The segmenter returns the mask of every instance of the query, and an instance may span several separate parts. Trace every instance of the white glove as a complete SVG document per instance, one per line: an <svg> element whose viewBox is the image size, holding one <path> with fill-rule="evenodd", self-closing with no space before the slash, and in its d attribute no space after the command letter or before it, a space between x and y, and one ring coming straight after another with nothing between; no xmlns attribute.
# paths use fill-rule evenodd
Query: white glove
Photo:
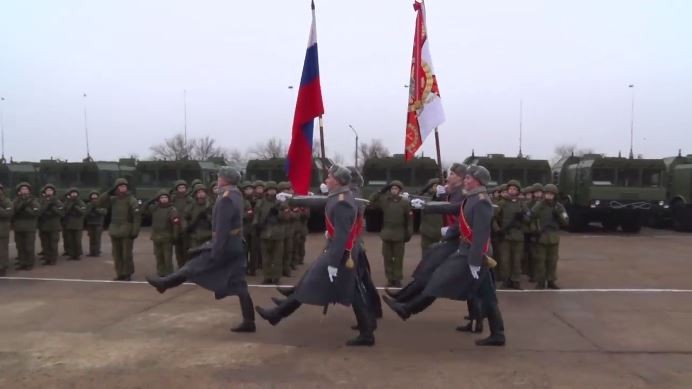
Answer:
<svg viewBox="0 0 692 389"><path fill-rule="evenodd" d="M404 192L400 195L404 200L408 200L410 195L409 194L408 192Z"/></svg>
<svg viewBox="0 0 692 389"><path fill-rule="evenodd" d="M449 228L450 227L445 226L443 227L442 227L440 231L441 231L441 234L443 238L445 237L447 232Z"/></svg>
<svg viewBox="0 0 692 389"><path fill-rule="evenodd" d="M478 266L469 265L470 272L474 279L479 279L479 274L478 274L481 268L482 267Z"/></svg>
<svg viewBox="0 0 692 389"><path fill-rule="evenodd" d="M445 194L446 194L446 187L443 185L438 185L436 189L436 194L437 196L441 196Z"/></svg>
<svg viewBox="0 0 692 389"><path fill-rule="evenodd" d="M320 192L323 194L328 194L328 190L329 192L327 185L324 183L323 182L320 186Z"/></svg>
<svg viewBox="0 0 692 389"><path fill-rule="evenodd" d="M307 195L310 196L314 196L314 193L312 192L308 192Z"/></svg>
<svg viewBox="0 0 692 389"><path fill-rule="evenodd" d="M411 200L411 206L416 209L421 209L424 207L425 203L426 202L422 199L419 198L415 198Z"/></svg>
<svg viewBox="0 0 692 389"><path fill-rule="evenodd" d="M286 193L282 192L277 194L276 193L276 197L277 201L281 202L285 202L288 199L292 197L293 196L289 193Z"/></svg>
<svg viewBox="0 0 692 389"><path fill-rule="evenodd" d="M331 282L333 283L335 278L337 277L338 272L338 268L332 266L328 266L327 268L328 274L330 281Z"/></svg>
<svg viewBox="0 0 692 389"><path fill-rule="evenodd" d="M325 230L324 237L325 235L325 239L329 239L329 236L328 231Z"/></svg>

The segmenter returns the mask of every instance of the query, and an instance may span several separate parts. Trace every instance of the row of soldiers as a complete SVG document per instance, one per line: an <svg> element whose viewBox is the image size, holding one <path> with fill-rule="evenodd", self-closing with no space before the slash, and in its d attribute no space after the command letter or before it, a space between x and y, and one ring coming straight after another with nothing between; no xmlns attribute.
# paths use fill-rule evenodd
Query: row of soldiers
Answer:
<svg viewBox="0 0 692 389"><path fill-rule="evenodd" d="M505 184L490 189L494 207L494 213L491 238L494 256L498 263L497 278L508 288L521 289L520 278L522 274L528 275L531 282L535 282L537 289L551 288L557 290L557 264L559 248L559 228L568 224L566 209L556 199L558 189L554 184L543 185L539 183L523 188L517 180L511 180ZM419 194L413 196L408 194L400 181L393 181L371 196L369 208L382 210L383 222L380 234L384 267L389 287L401 286L405 248L413 233L413 216L410 198L424 198L428 201L446 201L447 190L438 179L431 179ZM422 212L420 221L421 249L423 253L432 245L443 238L446 226L455 218L432 213Z"/></svg>
<svg viewBox="0 0 692 389"><path fill-rule="evenodd" d="M83 254L82 243L82 235L85 227L89 237L89 249L88 256L99 256L103 223L107 210L98 205L99 192L91 192L86 202L81 199L78 188L69 188L63 198L57 196L55 185L48 184L42 187L38 196L34 196L32 185L26 182L21 182L15 188L16 197L12 202L6 195L4 186L0 185L0 276L5 276L9 266L9 241L10 231L14 230L15 243L17 251L16 270L31 270L36 264L35 244L37 233L41 244L41 250L38 254L41 258L41 263L45 265L55 265L58 259L60 235L62 234L65 251L63 255L72 260L79 260Z"/></svg>

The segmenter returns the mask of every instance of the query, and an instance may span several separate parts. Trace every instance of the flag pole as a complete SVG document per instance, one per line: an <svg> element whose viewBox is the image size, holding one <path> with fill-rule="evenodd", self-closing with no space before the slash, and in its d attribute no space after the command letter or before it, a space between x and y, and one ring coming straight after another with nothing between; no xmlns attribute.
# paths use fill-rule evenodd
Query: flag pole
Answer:
<svg viewBox="0 0 692 389"><path fill-rule="evenodd" d="M320 155L321 163L323 174L325 179L328 173L328 169L325 163L326 159L325 145L324 138L324 130L323 115L320 115L318 119L320 135Z"/></svg>
<svg viewBox="0 0 692 389"><path fill-rule="evenodd" d="M440 143L439 136L438 127L435 127L435 138L436 152L437 162L439 169L440 176L439 176L441 185L442 184L444 184L444 171L441 160L441 156Z"/></svg>

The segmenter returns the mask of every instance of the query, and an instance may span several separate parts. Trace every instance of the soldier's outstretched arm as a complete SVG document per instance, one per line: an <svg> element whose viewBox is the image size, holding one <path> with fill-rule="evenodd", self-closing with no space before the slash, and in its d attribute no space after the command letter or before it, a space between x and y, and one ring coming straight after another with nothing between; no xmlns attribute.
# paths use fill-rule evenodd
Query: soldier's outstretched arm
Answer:
<svg viewBox="0 0 692 389"><path fill-rule="evenodd" d="M294 196L287 201L290 206L295 207L318 208L324 208L327 201L327 196L322 196L317 195L313 196Z"/></svg>
<svg viewBox="0 0 692 389"><path fill-rule="evenodd" d="M343 256L349 234L355 220L356 212L351 206L344 202L339 202L334 207L332 213L332 222L334 226L334 235L329 245L326 253L330 261L331 266L338 267Z"/></svg>
<svg viewBox="0 0 692 389"><path fill-rule="evenodd" d="M482 266L484 261L483 258L483 250L490 237L491 222L493 213L492 206L489 201L481 201L476 204L473 210L473 224L471 227L473 234L468 260L470 265L475 266Z"/></svg>
<svg viewBox="0 0 692 389"><path fill-rule="evenodd" d="M461 209L461 203L439 202L430 202L425 204L425 206L422 211L426 213L437 214L451 214L458 215Z"/></svg>

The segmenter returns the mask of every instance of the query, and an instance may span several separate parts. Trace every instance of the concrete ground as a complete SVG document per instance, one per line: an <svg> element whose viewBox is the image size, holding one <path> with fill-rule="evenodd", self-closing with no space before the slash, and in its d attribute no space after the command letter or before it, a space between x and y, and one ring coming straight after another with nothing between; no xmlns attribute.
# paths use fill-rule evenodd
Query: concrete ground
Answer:
<svg viewBox="0 0 692 389"><path fill-rule="evenodd" d="M318 307L304 307L276 327L259 320L257 334L233 334L227 330L241 318L236 298L215 301L209 292L188 284L160 295L143 282L144 275L154 273L153 249L146 230L136 242L136 282L107 282L114 276L109 241L104 234L104 256L75 262L61 260L56 267L38 267L29 272L12 272L0 282L0 388L309 388L313 387L510 388L692 388L692 235L646 229L639 235L589 234L564 234L559 268L561 291L503 291L499 293L509 342L505 348L477 348L473 342L479 336L455 332L466 310L465 303L440 300L423 313L403 322L385 307L385 317L379 322L376 347L352 349L342 345L354 333L348 328L354 321L351 310L334 306L325 317ZM379 240L375 234L365 238L377 285L384 285ZM421 252L417 236L407 246L405 274L410 274ZM277 293L271 288L256 286L250 289L256 304L267 306ZM308 257L313 258L324 242L321 233L309 237ZM295 282L300 274L282 280L286 285ZM256 285L258 276L248 281Z"/></svg>

